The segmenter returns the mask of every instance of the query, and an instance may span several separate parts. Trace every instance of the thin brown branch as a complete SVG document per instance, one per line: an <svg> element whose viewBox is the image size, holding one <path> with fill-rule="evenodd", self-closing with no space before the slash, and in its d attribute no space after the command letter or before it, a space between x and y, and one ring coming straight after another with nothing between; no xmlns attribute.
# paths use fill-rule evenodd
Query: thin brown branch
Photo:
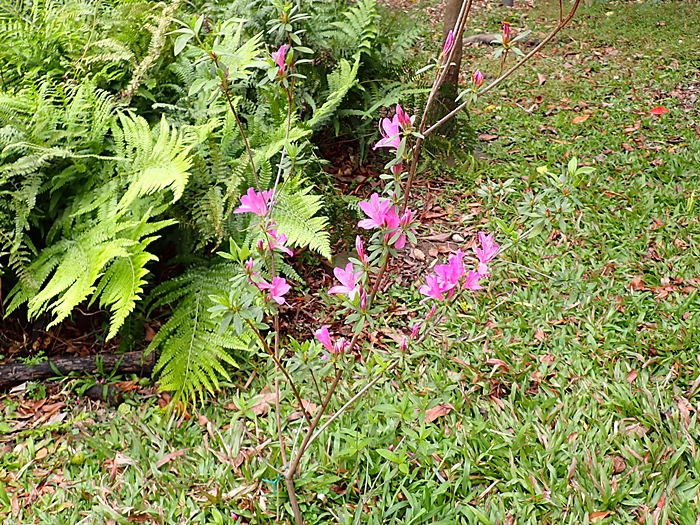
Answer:
<svg viewBox="0 0 700 525"><path fill-rule="evenodd" d="M491 90L511 75L534 56L560 32L572 19L581 1L582 0L576 0L569 13L554 29L551 33L517 63L486 87L479 91L480 96ZM443 124L452 118L469 105L469 101L465 101L456 108L423 132L423 136L427 136L433 132Z"/></svg>
<svg viewBox="0 0 700 525"><path fill-rule="evenodd" d="M256 186L257 191L260 192L263 190L260 186L258 175L256 169L252 152L249 142L241 121L232 101L229 89L228 80L226 82L223 90L229 106L233 114L242 137L250 164Z"/></svg>
<svg viewBox="0 0 700 525"><path fill-rule="evenodd" d="M291 387L293 394L300 406L303 414L309 426L312 422L294 382L293 381L286 368L277 357L274 352L270 347L265 339L256 327L252 323L250 320L246 320L246 322L256 335L261 342L265 350L272 358L278 368L285 376Z"/></svg>
<svg viewBox="0 0 700 525"><path fill-rule="evenodd" d="M387 367L376 377L366 385L356 394L343 405L339 410L332 414L329 418L314 434L309 441L308 446L310 446L323 432L327 427L341 415L381 379L385 376L385 374L395 368L399 361L397 360L392 363Z"/></svg>

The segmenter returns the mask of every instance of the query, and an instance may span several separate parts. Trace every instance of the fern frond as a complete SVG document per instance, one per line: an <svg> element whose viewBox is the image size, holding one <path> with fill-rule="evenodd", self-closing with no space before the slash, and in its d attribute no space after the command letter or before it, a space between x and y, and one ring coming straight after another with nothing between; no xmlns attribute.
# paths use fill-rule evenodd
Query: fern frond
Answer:
<svg viewBox="0 0 700 525"><path fill-rule="evenodd" d="M312 118L306 122L313 130L317 130L323 126L332 117L348 91L355 85L360 61L360 54L357 52L352 68L346 59L341 59L336 70L328 75L328 84L329 88L326 102L319 108L315 110Z"/></svg>
<svg viewBox="0 0 700 525"><path fill-rule="evenodd" d="M310 194L312 187L301 188L303 180L294 180L288 182L279 192L278 201L273 210L273 217L277 224L279 231L288 237L288 245L295 247L302 247L307 246L329 260L331 259L330 237L327 230L328 220L325 216L315 216L322 209L323 201L322 196Z"/></svg>
<svg viewBox="0 0 700 525"><path fill-rule="evenodd" d="M228 351L243 352L250 347L252 339L248 333L238 336L230 329L220 333L218 321L214 320L208 310L215 304L211 297L220 294L229 287L229 279L241 271L239 266L226 262L209 265L195 265L182 275L154 289L153 295L158 298L151 308L170 304L173 309L170 319L162 326L149 346L149 350L160 349L160 357L153 372L159 374L160 389L173 391L187 399L193 399L198 395L202 396L205 390L213 393L218 386L220 377L230 379L224 364L236 367L236 359Z"/></svg>
<svg viewBox="0 0 700 525"><path fill-rule="evenodd" d="M184 144L181 134L162 117L155 140L146 120L139 116L120 114L121 129L115 126L113 130L120 155L127 159L122 165L129 177L129 187L119 203L119 208L124 209L133 203L136 198L155 193L168 188L173 192L173 202L177 201L182 195L187 184L191 162L189 155L189 146Z"/></svg>

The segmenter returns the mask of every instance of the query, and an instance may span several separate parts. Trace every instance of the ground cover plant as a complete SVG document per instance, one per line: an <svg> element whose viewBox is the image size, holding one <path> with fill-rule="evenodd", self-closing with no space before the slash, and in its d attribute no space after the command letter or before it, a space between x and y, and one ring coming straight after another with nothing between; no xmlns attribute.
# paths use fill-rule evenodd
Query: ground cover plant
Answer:
<svg viewBox="0 0 700 525"><path fill-rule="evenodd" d="M471 121L482 137L485 160L477 162L452 149L433 162L433 182L449 175L448 190L435 195L428 184L419 185L424 206L454 220L444 223L446 239L473 237L478 229L492 230L513 244L491 269L493 284L476 302L462 301L460 314L404 357L391 375L340 416L311 449L300 479L306 519L321 523L542 523L695 523L698 467L695 450L697 391L697 215L694 204L697 169L697 47L678 41L691 14L676 6L607 4L586 8L570 43L564 38L556 55L534 63L535 71L521 73L494 104L482 99ZM52 428L28 431L21 442L3 449L3 501L9 522L45 521L266 523L289 513L281 482L285 473L275 470L275 408L267 390L274 367L226 386L226 393L198 410L191 419L180 419L160 410L155 397L126 400L116 411L102 407L86 415L30 401L43 395L29 391L4 403L4 419L14 426L33 410L67 415ZM398 307L380 328L393 332L422 298L416 288L391 292ZM481 11L478 22L498 28L507 11ZM637 22L624 47L618 45L620 21L631 18ZM488 72L490 51L471 50ZM289 428L302 430L303 413L289 416ZM374 370L356 371L356 384L369 381ZM537 27L539 11L529 11L530 23ZM619 72L626 63L636 64L626 77ZM659 64L659 41L667 53Z"/></svg>

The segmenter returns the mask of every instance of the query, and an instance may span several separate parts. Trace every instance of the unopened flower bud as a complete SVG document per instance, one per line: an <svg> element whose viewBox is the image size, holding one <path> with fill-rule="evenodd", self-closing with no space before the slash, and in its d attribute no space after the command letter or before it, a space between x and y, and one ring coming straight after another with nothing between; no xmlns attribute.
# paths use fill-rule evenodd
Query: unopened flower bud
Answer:
<svg viewBox="0 0 700 525"><path fill-rule="evenodd" d="M510 41L511 33L510 23L508 22L504 22L503 25L503 43L507 45Z"/></svg>
<svg viewBox="0 0 700 525"><path fill-rule="evenodd" d="M455 38L453 30L450 30L447 36L443 46L442 55L444 57L448 55L454 45L455 41Z"/></svg>
<svg viewBox="0 0 700 525"><path fill-rule="evenodd" d="M396 104L396 115L399 125L405 130L411 128L412 124L411 118L409 116L403 109L400 104Z"/></svg>
<svg viewBox="0 0 700 525"><path fill-rule="evenodd" d="M250 258L245 263L245 271L248 276L252 275L254 270L254 259Z"/></svg>
<svg viewBox="0 0 700 525"><path fill-rule="evenodd" d="M421 323L417 323L413 326L410 337L412 340L416 338L419 333L420 327L421 327Z"/></svg>
<svg viewBox="0 0 700 525"><path fill-rule="evenodd" d="M401 339L399 347L402 352L405 352L407 348L407 337L405 336Z"/></svg>
<svg viewBox="0 0 700 525"><path fill-rule="evenodd" d="M472 81L473 85L477 88L479 88L482 86L484 82L484 78L482 72L478 69L473 72L472 77Z"/></svg>

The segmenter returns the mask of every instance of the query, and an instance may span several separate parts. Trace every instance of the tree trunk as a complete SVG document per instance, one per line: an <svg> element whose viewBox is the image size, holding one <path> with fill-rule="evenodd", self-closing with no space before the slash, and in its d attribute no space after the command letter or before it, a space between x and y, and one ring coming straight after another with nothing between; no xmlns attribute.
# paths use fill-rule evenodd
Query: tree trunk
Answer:
<svg viewBox="0 0 700 525"><path fill-rule="evenodd" d="M443 83L436 99L435 107L431 121L435 122L457 107L455 100L458 94L459 73L461 64L463 44L463 31L455 35L455 50L452 60L452 65L448 66L448 70ZM443 46L449 32L455 28L462 5L468 0L447 0L444 15ZM451 119L437 130L441 133L446 134L453 130L455 119Z"/></svg>
<svg viewBox="0 0 700 525"><path fill-rule="evenodd" d="M141 376L150 375L154 365L155 353L151 353L147 358L142 352L130 352L122 354L108 354L96 356L84 357L61 358L42 362L35 365L28 365L20 363L13 363L0 366L0 390L29 381L45 379L61 374L66 375L72 372L79 372L87 374L93 374L98 372L97 359L101 358L102 368L105 372L111 372L118 365L117 373L135 373Z"/></svg>

